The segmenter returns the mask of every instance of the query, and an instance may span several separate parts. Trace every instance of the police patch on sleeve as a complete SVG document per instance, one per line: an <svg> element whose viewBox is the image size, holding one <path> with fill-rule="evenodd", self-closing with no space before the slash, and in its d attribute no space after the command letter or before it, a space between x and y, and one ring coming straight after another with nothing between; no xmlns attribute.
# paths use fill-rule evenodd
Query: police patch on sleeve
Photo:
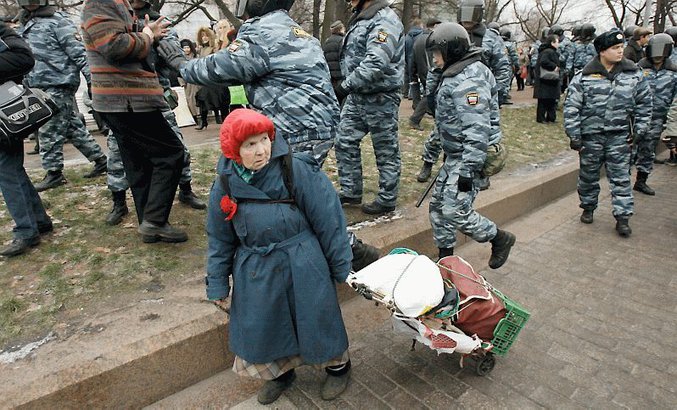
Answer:
<svg viewBox="0 0 677 410"><path fill-rule="evenodd" d="M376 41L381 43L385 43L386 42L388 37L388 33L383 30L379 30L377 34Z"/></svg>
<svg viewBox="0 0 677 410"><path fill-rule="evenodd" d="M292 32L296 38L308 38L312 36L300 27L292 27Z"/></svg>
<svg viewBox="0 0 677 410"><path fill-rule="evenodd" d="M235 40L227 47L227 51L232 53L236 52L240 48L242 44L240 40Z"/></svg>
<svg viewBox="0 0 677 410"><path fill-rule="evenodd" d="M470 92L466 94L466 98L468 105L474 106L478 104L479 102L479 96L477 92Z"/></svg>

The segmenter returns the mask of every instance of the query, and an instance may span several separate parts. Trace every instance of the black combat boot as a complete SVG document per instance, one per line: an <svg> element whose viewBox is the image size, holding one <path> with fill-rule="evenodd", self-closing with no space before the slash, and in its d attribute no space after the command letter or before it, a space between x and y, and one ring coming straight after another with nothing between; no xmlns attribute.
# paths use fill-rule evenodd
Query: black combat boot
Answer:
<svg viewBox="0 0 677 410"><path fill-rule="evenodd" d="M36 192L40 192L63 185L67 183L67 181L63 175L61 170L56 171L48 171L42 181L35 185Z"/></svg>
<svg viewBox="0 0 677 410"><path fill-rule="evenodd" d="M93 178L105 174L107 171L107 158L105 155L95 160L94 168L88 173L82 176L85 178Z"/></svg>
<svg viewBox="0 0 677 410"><path fill-rule="evenodd" d="M204 209L208 206L196 196L192 190L190 182L184 184L180 184L178 198L180 202L189 206L194 209Z"/></svg>
<svg viewBox="0 0 677 410"><path fill-rule="evenodd" d="M182 230L173 227L168 223L161 225L155 224L144 220L138 227L138 231L142 236L143 243L154 243L159 242L176 243L188 241L188 235Z"/></svg>
<svg viewBox="0 0 677 410"><path fill-rule="evenodd" d="M629 225L629 217L625 216L616 216L616 226L615 228L618 233L621 237L628 237L631 235L632 231Z"/></svg>
<svg viewBox="0 0 677 410"><path fill-rule="evenodd" d="M509 232L498 229L495 237L491 240L492 246L492 251L488 266L493 269L498 269L507 261L510 251L516 240L515 235Z"/></svg>
<svg viewBox="0 0 677 410"><path fill-rule="evenodd" d="M423 183L423 182L427 182L431 175L432 169L433 164L429 162L425 161L424 161L421 169L418 175L417 176L417 181Z"/></svg>
<svg viewBox="0 0 677 410"><path fill-rule="evenodd" d="M378 249L370 245L365 244L359 239L355 238L355 240L351 247L353 255L352 262L352 270L356 272L360 270L379 259L379 253Z"/></svg>
<svg viewBox="0 0 677 410"><path fill-rule="evenodd" d="M438 257L439 255L438 260L440 260L445 257L449 256L453 256L454 252L454 248L452 247L450 248L438 248L439 252Z"/></svg>
<svg viewBox="0 0 677 410"><path fill-rule="evenodd" d="M386 206L381 204L376 200L362 205L362 212L369 215L378 215L388 213L394 211L396 207L394 206Z"/></svg>
<svg viewBox="0 0 677 410"><path fill-rule="evenodd" d="M648 175L646 172L638 171L636 181L633 187L635 191L641 192L647 195L654 196L655 194L655 190L648 186L646 182L648 177Z"/></svg>
<svg viewBox="0 0 677 410"><path fill-rule="evenodd" d="M593 216L594 210L590 209L584 209L580 218L580 222L587 224L592 224L593 222Z"/></svg>
<svg viewBox="0 0 677 410"><path fill-rule="evenodd" d="M113 226L118 224L122 221L123 217L129 213L129 211L126 202L126 191L112 191L113 205L112 209L108 215L106 221L107 224Z"/></svg>
<svg viewBox="0 0 677 410"><path fill-rule="evenodd" d="M40 236L35 237L26 239L20 239L16 238L6 247L0 250L0 256L9 257L17 256L22 254L28 251L32 247L37 246L40 242Z"/></svg>

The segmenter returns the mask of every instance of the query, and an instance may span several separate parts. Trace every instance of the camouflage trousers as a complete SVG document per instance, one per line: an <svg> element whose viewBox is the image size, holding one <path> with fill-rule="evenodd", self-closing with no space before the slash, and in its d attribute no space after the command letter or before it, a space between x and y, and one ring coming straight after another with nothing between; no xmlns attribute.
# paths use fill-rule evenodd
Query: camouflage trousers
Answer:
<svg viewBox="0 0 677 410"><path fill-rule="evenodd" d="M631 152L631 146L626 142L627 136L623 134L595 134L593 135L584 135L582 139L582 147L579 153L579 159L580 167L577 187L580 201L580 207L584 209L593 210L597 208L600 189L600 169L604 164L611 191L613 216L629 216L633 215L634 205L629 171Z"/></svg>
<svg viewBox="0 0 677 410"><path fill-rule="evenodd" d="M68 88L48 88L44 90L50 94L58 106L60 110L53 118L39 129L38 136L43 170L49 171L61 171L64 166L63 146L66 141L70 142L90 161L95 161L105 155L101 148L95 141L76 112L75 95L75 90Z"/></svg>
<svg viewBox="0 0 677 410"><path fill-rule="evenodd" d="M427 162L432 164L436 163L442 151L442 147L441 140L437 131L436 126L430 133L424 143L422 158L424 162Z"/></svg>
<svg viewBox="0 0 677 410"><path fill-rule="evenodd" d="M447 158L436 181L429 206L429 216L432 227L434 242L438 248L453 248L456 244L456 231L458 230L478 242L486 242L494 238L497 233L496 224L473 209L473 203L479 191L479 178L477 173L474 179L473 190L466 192L458 192L458 185L459 171L461 167L461 161L455 158Z"/></svg>
<svg viewBox="0 0 677 410"><path fill-rule="evenodd" d="M646 134L639 138L634 149L636 149L636 156L635 163L637 170L650 174L653 169L653 162L655 158L655 151L659 141L663 128L664 122L660 119L652 119L650 126Z"/></svg>
<svg viewBox="0 0 677 410"><path fill-rule="evenodd" d="M113 192L124 191L128 189L129 185L126 178L122 160L117 141L111 130L107 137L107 143L109 151L107 166L107 181L108 189ZM190 183L192 179L190 164L190 154L188 149L184 142L184 153L185 165L180 176L179 185L183 184ZM179 137L179 140L183 142L183 137L177 124L176 117L172 110L162 112L164 117L170 125L175 134Z"/></svg>
<svg viewBox="0 0 677 410"><path fill-rule="evenodd" d="M348 96L342 109L340 122L337 133L335 147L341 195L350 198L361 198L363 193L363 179L360 143L366 134L370 132L379 175L379 191L376 199L378 203L384 206L396 206L401 170L401 161L398 137L398 118L400 99L398 92L389 92L370 95L352 94Z"/></svg>

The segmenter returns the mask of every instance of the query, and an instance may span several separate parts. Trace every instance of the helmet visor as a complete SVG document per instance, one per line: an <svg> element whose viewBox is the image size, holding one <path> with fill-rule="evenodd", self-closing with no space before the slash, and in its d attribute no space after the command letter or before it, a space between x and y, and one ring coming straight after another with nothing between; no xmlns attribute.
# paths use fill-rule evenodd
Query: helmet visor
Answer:
<svg viewBox="0 0 677 410"><path fill-rule="evenodd" d="M248 0L237 0L235 14L236 17L240 19L243 18L247 4Z"/></svg>
<svg viewBox="0 0 677 410"><path fill-rule="evenodd" d="M666 57L670 56L672 49L672 45L670 44L660 43L662 44L654 44L647 48L647 53L650 58Z"/></svg>
<svg viewBox="0 0 677 410"><path fill-rule="evenodd" d="M483 10L481 6L463 6L458 9L457 20L459 22L473 22L477 23L481 22L482 18Z"/></svg>

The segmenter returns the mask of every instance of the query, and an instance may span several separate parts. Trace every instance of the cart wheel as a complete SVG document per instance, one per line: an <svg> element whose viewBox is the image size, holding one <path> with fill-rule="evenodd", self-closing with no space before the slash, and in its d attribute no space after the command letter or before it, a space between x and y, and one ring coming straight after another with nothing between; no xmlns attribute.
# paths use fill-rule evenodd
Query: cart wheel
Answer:
<svg viewBox="0 0 677 410"><path fill-rule="evenodd" d="M489 374L493 369L495 365L495 356L491 353L487 353L486 355L478 358L476 364L475 370L477 375L481 376L485 376Z"/></svg>

